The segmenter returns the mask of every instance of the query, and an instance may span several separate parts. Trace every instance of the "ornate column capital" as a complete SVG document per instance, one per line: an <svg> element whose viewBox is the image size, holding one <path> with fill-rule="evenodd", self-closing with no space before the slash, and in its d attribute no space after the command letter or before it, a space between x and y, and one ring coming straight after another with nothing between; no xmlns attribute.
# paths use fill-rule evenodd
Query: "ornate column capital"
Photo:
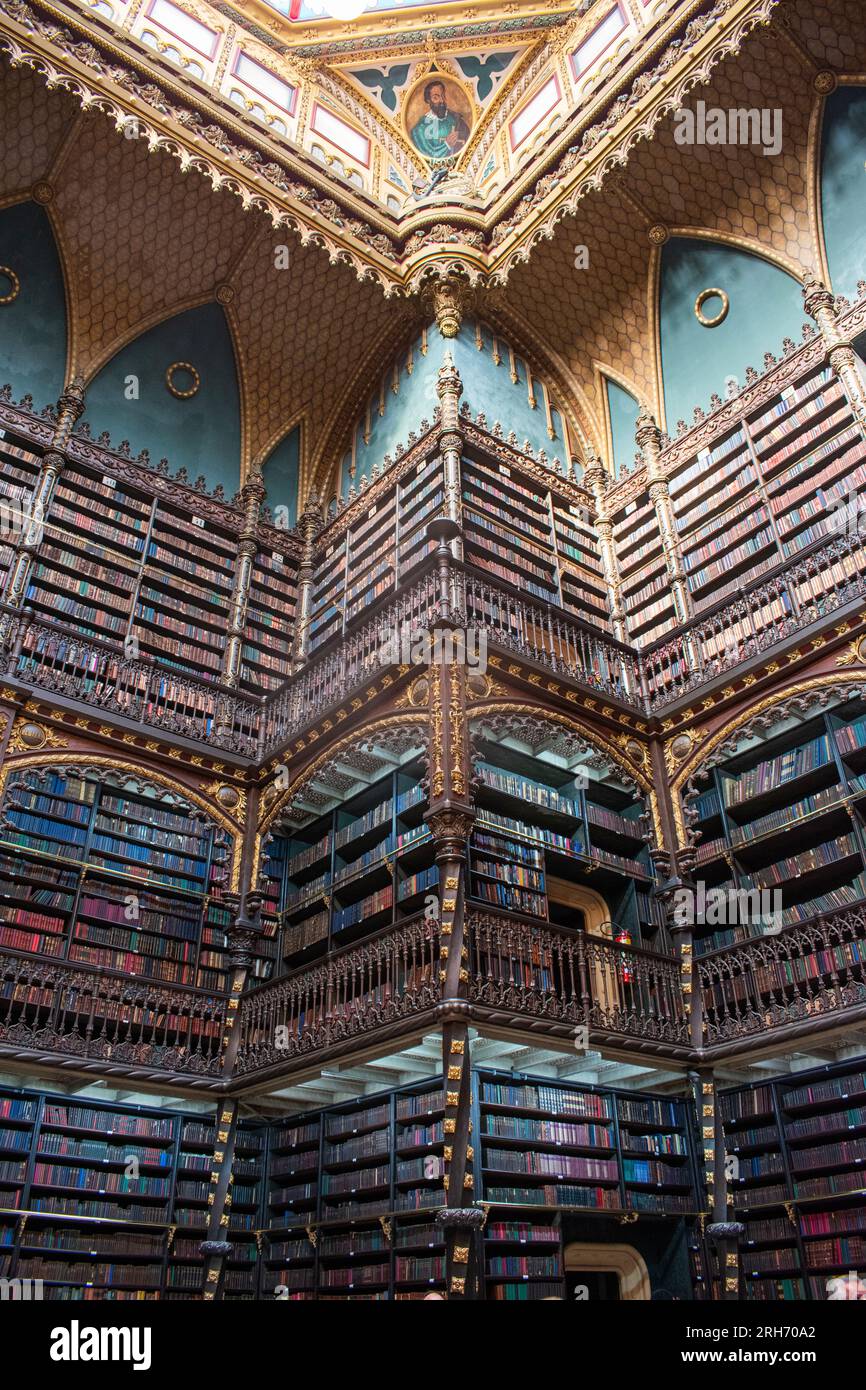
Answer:
<svg viewBox="0 0 866 1390"><path fill-rule="evenodd" d="M58 399L58 412L54 438L52 442L55 449L62 450L65 446L74 425L83 413L85 405L85 397L84 378L75 375L67 384Z"/></svg>
<svg viewBox="0 0 866 1390"><path fill-rule="evenodd" d="M834 324L836 320L835 297L826 285L816 276L811 272L806 272L802 280L802 289L805 310L818 324L823 329L822 316L829 316L830 321Z"/></svg>
<svg viewBox="0 0 866 1390"><path fill-rule="evenodd" d="M464 316L472 297L472 287L465 277L450 273L432 280L425 287L425 294L431 304L438 328L443 338L453 338L458 335Z"/></svg>
<svg viewBox="0 0 866 1390"><path fill-rule="evenodd" d="M257 891L250 891L243 895L235 893L224 893L222 900L233 915L233 921L226 929L229 957L235 969L246 969L252 964L255 946L263 934L261 916L264 900L263 894Z"/></svg>
<svg viewBox="0 0 866 1390"><path fill-rule="evenodd" d="M609 476L600 457L591 450L585 456L583 472L583 480L592 493L597 504L602 501L609 482Z"/></svg>
<svg viewBox="0 0 866 1390"><path fill-rule="evenodd" d="M661 448L662 433L646 402L641 402L635 425L635 438L638 446L644 455L655 456L660 452Z"/></svg>

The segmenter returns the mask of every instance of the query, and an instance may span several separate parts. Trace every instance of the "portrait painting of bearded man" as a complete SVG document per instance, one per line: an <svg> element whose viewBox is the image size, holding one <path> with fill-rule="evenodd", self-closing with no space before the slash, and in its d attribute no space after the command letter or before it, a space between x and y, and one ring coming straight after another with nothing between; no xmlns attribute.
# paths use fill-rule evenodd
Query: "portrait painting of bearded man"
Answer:
<svg viewBox="0 0 866 1390"><path fill-rule="evenodd" d="M464 147L469 137L472 114L466 95L457 83L445 77L433 76L413 92L409 100L407 112L407 129L413 145L429 162L450 159Z"/></svg>

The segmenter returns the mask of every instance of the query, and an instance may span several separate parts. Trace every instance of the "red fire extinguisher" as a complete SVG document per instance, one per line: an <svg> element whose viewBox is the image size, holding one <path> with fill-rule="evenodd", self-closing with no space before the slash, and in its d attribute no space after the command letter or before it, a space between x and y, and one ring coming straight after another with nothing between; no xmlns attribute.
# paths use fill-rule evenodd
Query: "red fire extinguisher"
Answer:
<svg viewBox="0 0 866 1390"><path fill-rule="evenodd" d="M623 984L630 984L633 979L633 972L627 956L624 951L620 958L620 971L621 979ZM630 934L626 929L622 928L617 933L614 939L616 943L627 946L632 944L632 938Z"/></svg>

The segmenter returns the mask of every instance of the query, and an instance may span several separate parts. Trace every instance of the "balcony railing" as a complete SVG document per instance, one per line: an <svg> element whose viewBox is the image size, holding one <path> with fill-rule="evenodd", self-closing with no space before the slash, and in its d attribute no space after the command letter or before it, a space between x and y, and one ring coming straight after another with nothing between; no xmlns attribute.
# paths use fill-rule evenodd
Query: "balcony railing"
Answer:
<svg viewBox="0 0 866 1390"><path fill-rule="evenodd" d="M702 995L705 1046L745 1039L787 1024L817 1019L866 1004L866 904L819 918L812 922L713 953L697 961L698 979Z"/></svg>
<svg viewBox="0 0 866 1390"><path fill-rule="evenodd" d="M323 963L302 969L287 979L261 985L243 998L239 1015L239 1042L235 1072L240 1076L276 1067L306 1054L315 1054L427 1012L439 1001L439 927L423 920L406 922L368 941L345 949Z"/></svg>
<svg viewBox="0 0 866 1390"><path fill-rule="evenodd" d="M47 1063L94 1064L206 1082L247 1081L309 1057L311 1064L336 1048L428 1026L441 999L439 931L437 925L416 917L280 979L255 985L241 1000L237 1016L237 1051L231 1075L223 1070L226 997L29 957L13 951L0 952L0 1047L6 1054L39 1055ZM670 956L503 913L469 910L466 926L469 1004L477 1021L576 1039L585 1028L585 1043L602 1042L692 1054L690 1019L686 1012L678 961ZM704 1047L719 1050L789 1026L824 1020L843 1022L866 1011L866 903L696 960Z"/></svg>
<svg viewBox="0 0 866 1390"><path fill-rule="evenodd" d="M0 605L0 667L22 683L145 725L251 759L269 758L328 709L338 706L392 664L393 637L426 629L440 617L439 579L430 560L411 586L314 657L284 687L266 699L246 698L226 686L193 678L151 659L127 657L118 646L96 638L83 638L68 626ZM488 643L646 714L653 713L866 595L866 545L861 534L827 537L755 586L695 617L669 638L639 653L570 618L554 605L532 602L477 577L464 566L451 565L450 603L458 621L485 633Z"/></svg>
<svg viewBox="0 0 866 1390"><path fill-rule="evenodd" d="M455 602L469 625L486 631L488 640L570 679L638 708L643 709L640 662L636 652L574 621L554 605L528 602L480 579L463 567L455 576Z"/></svg>
<svg viewBox="0 0 866 1390"><path fill-rule="evenodd" d="M17 1048L124 1067L149 1069L198 1077L219 1077L221 1067L221 1048L226 1012L225 998L78 968L63 963L41 962L4 951L0 956L0 1046L13 1050Z"/></svg>
<svg viewBox="0 0 866 1390"><path fill-rule="evenodd" d="M0 657L5 673L25 683L165 732L252 758L257 754L261 704L241 697L234 690L190 677L148 659L126 657L121 649L95 638L84 638L65 625L45 620L34 620L29 610L0 609Z"/></svg>
<svg viewBox="0 0 866 1390"><path fill-rule="evenodd" d="M438 582L429 569L407 590L379 609L374 618L349 631L319 655L314 655L302 670L268 700L264 708L262 752L266 756L282 746L306 725L315 720L327 709L342 702L385 669L391 639L404 628L415 631L426 627L437 608Z"/></svg>
<svg viewBox="0 0 866 1390"><path fill-rule="evenodd" d="M806 555L795 558L769 578L730 601L716 605L681 628L675 635L649 648L641 657L651 711L657 710L756 655L768 652L773 646L866 593L866 547L863 536L856 533L825 538Z"/></svg>
<svg viewBox="0 0 866 1390"><path fill-rule="evenodd" d="M688 1046L689 1031L680 984L678 963L672 957L614 943L609 939L533 925L502 914L482 912L469 914L470 998L476 1004L505 1015L568 1025L650 1041Z"/></svg>

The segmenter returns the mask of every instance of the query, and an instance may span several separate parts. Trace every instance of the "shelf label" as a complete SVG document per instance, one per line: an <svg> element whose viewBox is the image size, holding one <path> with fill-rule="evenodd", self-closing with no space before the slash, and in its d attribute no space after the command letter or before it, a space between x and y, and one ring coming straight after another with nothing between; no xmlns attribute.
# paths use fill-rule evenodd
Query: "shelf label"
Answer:
<svg viewBox="0 0 866 1390"><path fill-rule="evenodd" d="M117 484L115 479L107 475L103 475L102 480L103 485L112 488L116 488Z"/></svg>

